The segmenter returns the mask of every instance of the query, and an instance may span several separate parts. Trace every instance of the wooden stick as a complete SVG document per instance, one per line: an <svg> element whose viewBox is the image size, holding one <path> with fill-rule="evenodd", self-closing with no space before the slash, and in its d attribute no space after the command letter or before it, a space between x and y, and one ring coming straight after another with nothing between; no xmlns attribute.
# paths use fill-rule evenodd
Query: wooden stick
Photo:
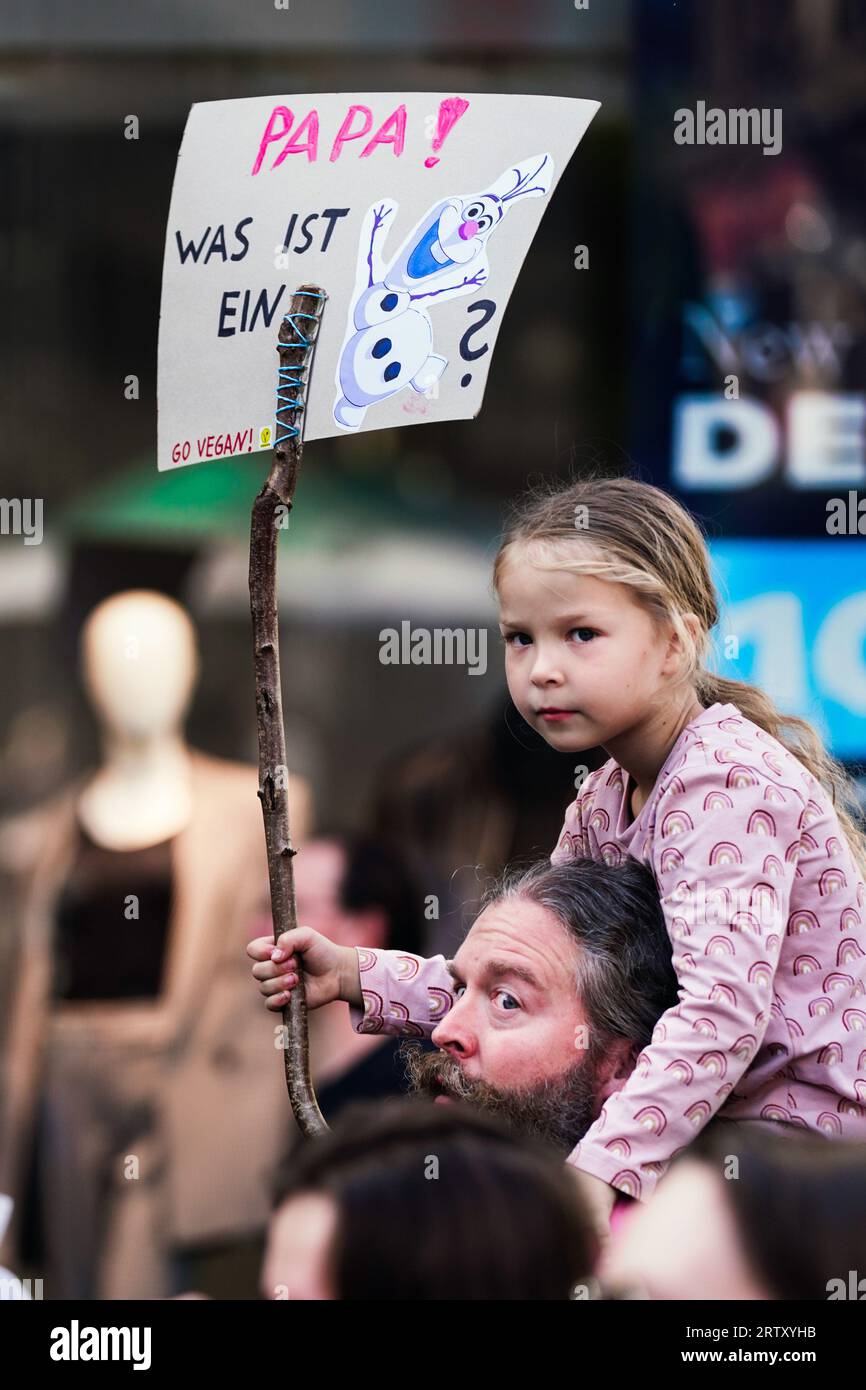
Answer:
<svg viewBox="0 0 866 1390"><path fill-rule="evenodd" d="M303 428L296 423L303 409L306 382L326 296L319 287L307 285L298 288L279 329L280 381L274 456L270 474L252 506L249 583L253 633L259 761L259 789L266 839L274 938L297 926L293 871L294 849L291 844L288 807L288 777L281 698L276 580L277 546L281 518L291 510L303 446ZM301 1133L307 1137L320 1135L329 1129L317 1104L309 1067L309 1047L302 961L298 981L283 1012L285 1075L291 1106Z"/></svg>

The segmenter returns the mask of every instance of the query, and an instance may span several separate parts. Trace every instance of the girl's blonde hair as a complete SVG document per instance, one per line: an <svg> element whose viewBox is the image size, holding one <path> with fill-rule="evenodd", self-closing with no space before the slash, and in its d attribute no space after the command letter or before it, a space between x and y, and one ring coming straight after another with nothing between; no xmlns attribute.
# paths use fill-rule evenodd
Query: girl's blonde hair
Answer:
<svg viewBox="0 0 866 1390"><path fill-rule="evenodd" d="M683 506L663 490L632 477L588 476L572 483L540 482L516 502L494 561L493 584L497 590L502 573L516 546L532 545L534 561L543 567L588 575L627 586L661 631L669 624L680 639L687 660L679 681L692 683L703 707L728 702L792 753L831 796L838 819L862 874L866 877L866 838L854 783L842 765L830 755L813 725L803 718L782 713L759 687L713 673L704 664L711 647L710 634L720 616L705 537L696 521ZM695 614L701 626L695 641L681 615Z"/></svg>

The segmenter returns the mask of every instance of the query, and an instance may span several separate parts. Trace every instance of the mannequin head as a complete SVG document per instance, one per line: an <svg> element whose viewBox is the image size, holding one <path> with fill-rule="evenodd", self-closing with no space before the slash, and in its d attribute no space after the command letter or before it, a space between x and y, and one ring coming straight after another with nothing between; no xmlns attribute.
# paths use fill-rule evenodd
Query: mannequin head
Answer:
<svg viewBox="0 0 866 1390"><path fill-rule="evenodd" d="M195 630L186 611L178 603L161 593L147 590L129 590L113 595L102 602L89 614L81 634L81 659L83 683L95 711L106 732L128 739L146 740L178 732L189 705L198 670Z"/></svg>

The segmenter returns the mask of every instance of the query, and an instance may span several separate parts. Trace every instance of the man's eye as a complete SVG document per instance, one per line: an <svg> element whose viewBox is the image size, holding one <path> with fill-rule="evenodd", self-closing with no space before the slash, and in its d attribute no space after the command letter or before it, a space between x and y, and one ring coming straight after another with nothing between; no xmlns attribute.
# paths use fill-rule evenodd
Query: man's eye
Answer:
<svg viewBox="0 0 866 1390"><path fill-rule="evenodd" d="M494 992L494 998L500 997L504 1000L510 1001L510 1005L502 1004L506 1011L512 1011L511 1004L514 1008L519 1009L520 1005L516 998L507 991L501 989Z"/></svg>
<svg viewBox="0 0 866 1390"><path fill-rule="evenodd" d="M463 984L459 984L454 986L453 994L455 1001L465 993L467 987Z"/></svg>
<svg viewBox="0 0 866 1390"><path fill-rule="evenodd" d="M571 633L581 634L579 644L586 644L584 637L588 641L590 641L599 634L593 629L585 627L571 629Z"/></svg>
<svg viewBox="0 0 866 1390"><path fill-rule="evenodd" d="M515 632L502 635L503 642L507 645L518 646L522 648L522 644L516 639L526 639L527 644L531 643L531 638L526 633Z"/></svg>

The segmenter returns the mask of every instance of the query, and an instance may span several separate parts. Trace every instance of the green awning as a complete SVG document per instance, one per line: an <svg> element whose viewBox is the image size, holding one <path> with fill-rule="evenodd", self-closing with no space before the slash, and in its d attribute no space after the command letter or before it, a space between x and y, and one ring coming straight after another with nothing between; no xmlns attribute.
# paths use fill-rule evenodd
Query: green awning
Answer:
<svg viewBox="0 0 866 1390"><path fill-rule="evenodd" d="M248 537L252 503L268 472L270 453L257 453L158 473L154 456L148 456L107 481L100 481L73 502L60 517L60 530L66 540L141 544L215 540ZM310 463L301 472L287 534L291 533L293 546L331 549L346 540L377 532L443 532L488 543L495 537L500 519L493 510L460 497L452 498L397 460L390 473L327 470Z"/></svg>

